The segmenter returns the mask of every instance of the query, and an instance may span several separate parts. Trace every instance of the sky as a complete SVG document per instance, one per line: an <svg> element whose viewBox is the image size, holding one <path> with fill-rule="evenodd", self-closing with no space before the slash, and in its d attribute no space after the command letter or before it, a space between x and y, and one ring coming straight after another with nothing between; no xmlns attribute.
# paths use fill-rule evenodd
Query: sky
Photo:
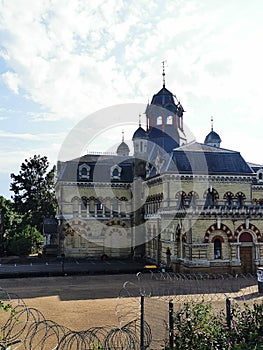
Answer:
<svg viewBox="0 0 263 350"><path fill-rule="evenodd" d="M110 147L105 140L109 139L115 145L121 142L123 129L127 143L138 124L139 113L144 118L144 106L162 87L162 61L165 61L166 87L176 95L185 109L184 122L196 137L197 141L202 142L211 129L211 115L214 120L214 130L221 136L223 148L239 151L246 161L263 165L263 156L261 151L263 110L261 106L262 102L263 60L262 40L263 34L263 0L229 0L139 0L135 1L121 0L0 0L0 195L10 198L10 173L17 174L23 161L35 155L47 156L51 165L56 164L68 135L86 118L90 121L87 133L87 144L80 151L107 151ZM112 106L124 105L134 112L127 120L125 111L117 108L118 115L110 128Z"/></svg>

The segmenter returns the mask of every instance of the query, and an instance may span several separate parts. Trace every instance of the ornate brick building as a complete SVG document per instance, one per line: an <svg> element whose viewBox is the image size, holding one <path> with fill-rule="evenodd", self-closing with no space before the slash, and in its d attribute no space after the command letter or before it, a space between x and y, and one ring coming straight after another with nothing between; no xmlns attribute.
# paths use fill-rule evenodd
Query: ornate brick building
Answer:
<svg viewBox="0 0 263 350"><path fill-rule="evenodd" d="M97 257L109 256L113 257L142 256L159 265L172 265L175 270L182 271L198 270L203 271L236 271L253 272L257 266L263 264L263 220L263 166L247 163L238 152L222 148L220 136L212 128L203 143L190 141L184 127L184 110L181 104L165 86L165 79L162 88L154 97L146 109L146 130L140 124L133 136L134 155L130 155L129 147L123 140L114 154L86 154L80 158L58 163L58 177L56 188L59 205L58 217L60 224L61 250L66 256Z"/></svg>

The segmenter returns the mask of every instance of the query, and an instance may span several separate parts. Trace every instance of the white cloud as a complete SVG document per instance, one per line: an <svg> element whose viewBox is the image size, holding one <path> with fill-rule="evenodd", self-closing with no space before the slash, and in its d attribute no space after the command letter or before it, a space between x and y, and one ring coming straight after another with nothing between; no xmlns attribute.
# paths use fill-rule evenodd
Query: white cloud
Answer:
<svg viewBox="0 0 263 350"><path fill-rule="evenodd" d="M252 4L240 0L238 8L235 1L224 2L207 0L193 1L145 1L131 2L119 0L100 0L93 2L84 0L46 1L14 0L0 2L1 19L0 26L3 30L1 56L5 59L10 69L2 77L11 90L17 94L22 91L30 99L42 105L48 112L28 114L30 121L46 121L70 119L77 121L97 110L117 103L136 102L144 103L162 86L161 61L166 59L168 64L166 77L167 87L177 95L187 111L186 120L191 120L191 126L198 129L200 121L209 128L210 115L217 117L219 129L232 119L242 119L249 114L259 121L262 117L259 107L262 101L261 84L263 76L262 64L263 56L258 40L263 34L261 16L263 5L261 1L255 0ZM34 138L33 134L26 135L20 137Z"/></svg>
<svg viewBox="0 0 263 350"><path fill-rule="evenodd" d="M20 93L19 92L19 79L17 74L13 72L7 71L7 72L2 74L1 76L3 80L9 88L12 91L16 94Z"/></svg>
<svg viewBox="0 0 263 350"><path fill-rule="evenodd" d="M9 132L1 130L0 131L0 137L3 138L13 138L19 140L27 140L41 142L39 141L54 140L61 140L61 142L66 135L66 133L65 132L57 133L41 133L37 134L29 133L23 133Z"/></svg>

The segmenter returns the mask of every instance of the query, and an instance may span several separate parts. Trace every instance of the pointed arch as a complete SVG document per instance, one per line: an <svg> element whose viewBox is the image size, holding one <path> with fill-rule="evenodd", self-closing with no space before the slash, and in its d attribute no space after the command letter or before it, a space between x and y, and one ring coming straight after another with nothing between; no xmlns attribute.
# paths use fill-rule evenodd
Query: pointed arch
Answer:
<svg viewBox="0 0 263 350"><path fill-rule="evenodd" d="M233 238L232 232L227 225L221 223L219 229L217 223L216 223L212 225L211 225L206 231L204 238L204 243L208 243L209 241L210 234L217 230L217 231L220 230L226 233L227 237L228 237L228 241L230 242L234 239Z"/></svg>

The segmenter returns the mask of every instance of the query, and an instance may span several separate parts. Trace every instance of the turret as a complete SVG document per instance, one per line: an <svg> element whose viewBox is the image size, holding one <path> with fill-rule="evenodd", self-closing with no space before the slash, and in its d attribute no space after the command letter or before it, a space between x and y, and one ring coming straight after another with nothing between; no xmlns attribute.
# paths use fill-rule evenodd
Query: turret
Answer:
<svg viewBox="0 0 263 350"><path fill-rule="evenodd" d="M134 178L138 177L145 178L146 174L147 151L148 140L149 138L146 132L141 126L141 121L139 121L139 127L135 132L132 139L133 140L134 150Z"/></svg>
<svg viewBox="0 0 263 350"><path fill-rule="evenodd" d="M206 136L204 143L207 145L220 148L221 139L219 135L214 131L213 130L213 117L211 117L211 129L210 133Z"/></svg>

